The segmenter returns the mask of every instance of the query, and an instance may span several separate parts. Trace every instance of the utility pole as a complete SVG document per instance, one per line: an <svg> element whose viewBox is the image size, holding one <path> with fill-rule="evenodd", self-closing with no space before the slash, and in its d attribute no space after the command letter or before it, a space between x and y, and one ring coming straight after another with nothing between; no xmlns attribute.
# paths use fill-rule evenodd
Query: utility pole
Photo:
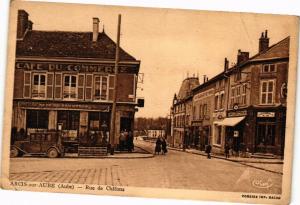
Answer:
<svg viewBox="0 0 300 205"><path fill-rule="evenodd" d="M111 115L110 132L110 144L111 148L110 152L113 156L115 147L116 129L115 123L116 119L116 114L117 88L118 71L119 63L120 36L121 22L121 14L119 14L118 16L118 20L117 39L116 46L115 61L114 72L115 76L114 83L113 88L114 86L113 98L112 111Z"/></svg>

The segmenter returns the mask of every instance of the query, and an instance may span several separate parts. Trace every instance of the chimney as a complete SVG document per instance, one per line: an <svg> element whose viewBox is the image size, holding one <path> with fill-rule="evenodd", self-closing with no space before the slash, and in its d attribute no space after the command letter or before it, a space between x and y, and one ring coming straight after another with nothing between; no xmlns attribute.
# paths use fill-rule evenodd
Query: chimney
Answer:
<svg viewBox="0 0 300 205"><path fill-rule="evenodd" d="M268 32L266 29L264 34L263 31L259 40L259 53L264 51L268 49L269 47L269 43Z"/></svg>
<svg viewBox="0 0 300 205"><path fill-rule="evenodd" d="M206 75L203 75L203 83L207 82L206 81Z"/></svg>
<svg viewBox="0 0 300 205"><path fill-rule="evenodd" d="M237 60L237 65L239 65L244 62L248 60L249 58L249 52L244 52L239 49L238 51Z"/></svg>
<svg viewBox="0 0 300 205"><path fill-rule="evenodd" d="M32 30L33 26L33 22L29 20L28 23L27 28L28 30Z"/></svg>
<svg viewBox="0 0 300 205"><path fill-rule="evenodd" d="M224 71L226 72L228 70L229 66L229 62L227 58L225 58L224 61Z"/></svg>
<svg viewBox="0 0 300 205"><path fill-rule="evenodd" d="M24 10L18 10L17 28L17 39L23 39L25 33L28 27L28 16L29 16L27 12Z"/></svg>
<svg viewBox="0 0 300 205"><path fill-rule="evenodd" d="M95 18L94 16L93 21L93 42L96 42L98 38L99 30L99 21L100 23L99 18Z"/></svg>

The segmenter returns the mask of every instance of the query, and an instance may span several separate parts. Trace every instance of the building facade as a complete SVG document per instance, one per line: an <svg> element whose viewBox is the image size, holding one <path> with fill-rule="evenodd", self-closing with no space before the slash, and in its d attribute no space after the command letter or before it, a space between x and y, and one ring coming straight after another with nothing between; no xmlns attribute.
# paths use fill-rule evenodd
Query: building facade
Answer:
<svg viewBox="0 0 300 205"><path fill-rule="evenodd" d="M283 155L285 138L286 116L286 106L288 75L289 53L289 37L288 37L269 47L269 39L267 31L261 34L258 45L258 53L250 58L248 52L238 50L236 62L231 68L227 59L225 57L224 68L221 73L200 85L193 88L191 93L192 97L192 126L193 140L188 143L196 148L203 150L209 142L212 146L212 152L222 154L227 143L235 153L269 154L278 155ZM180 114L185 115L185 111ZM175 131L175 125L172 129Z"/></svg>
<svg viewBox="0 0 300 205"><path fill-rule="evenodd" d="M137 76L139 72L140 61L137 60L122 49L120 51L119 73L116 77L114 70L116 45L104 31L99 32L99 18L93 18L93 32L36 31L32 27L33 23L28 18L28 13L23 10L18 10L18 19L14 83L12 128L27 133L51 130L60 130L67 138L77 138L84 141L86 136L97 133L106 140L117 145L119 141L118 137L121 130L133 130L136 101ZM114 92L116 92L117 100L115 125L116 129L116 137L109 136L111 113ZM117 78L116 91L114 87L114 82Z"/></svg>
<svg viewBox="0 0 300 205"><path fill-rule="evenodd" d="M169 144L173 146L182 148L189 145L192 137L192 118L193 114L192 89L199 85L199 81L198 77L187 77L182 83L178 95L174 95L173 101L171 109L171 136L167 139Z"/></svg>

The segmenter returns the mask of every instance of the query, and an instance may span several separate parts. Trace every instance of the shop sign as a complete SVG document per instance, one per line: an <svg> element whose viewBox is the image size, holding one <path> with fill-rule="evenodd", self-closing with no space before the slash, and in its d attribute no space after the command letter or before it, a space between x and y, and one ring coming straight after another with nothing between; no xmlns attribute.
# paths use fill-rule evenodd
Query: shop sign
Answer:
<svg viewBox="0 0 300 205"><path fill-rule="evenodd" d="M235 130L234 131L233 136L235 137L239 137L239 131Z"/></svg>
<svg viewBox="0 0 300 205"><path fill-rule="evenodd" d="M41 102L30 101L26 102L19 102L18 105L20 107L29 108L48 109L69 109L88 110L98 110L102 112L109 112L110 110L110 106L108 105L87 104L72 103L64 102L61 103L57 102Z"/></svg>
<svg viewBox="0 0 300 205"><path fill-rule="evenodd" d="M257 117L275 117L275 112L257 112Z"/></svg>
<svg viewBox="0 0 300 205"><path fill-rule="evenodd" d="M63 63L43 62L38 62L40 63L34 62L16 62L15 68L18 69L30 70L39 71L47 71L51 72L58 71L66 71L87 72L99 72L110 73L114 73L114 67L113 65L101 64L97 64L77 63ZM137 71L138 70L134 67L130 66L119 66L119 72L122 73L136 73Z"/></svg>
<svg viewBox="0 0 300 205"><path fill-rule="evenodd" d="M198 121L194 121L193 123L192 121L192 126L202 126L202 123Z"/></svg>
<svg viewBox="0 0 300 205"><path fill-rule="evenodd" d="M247 111L245 110L240 111L228 112L228 117L233 117L246 116L247 115Z"/></svg>

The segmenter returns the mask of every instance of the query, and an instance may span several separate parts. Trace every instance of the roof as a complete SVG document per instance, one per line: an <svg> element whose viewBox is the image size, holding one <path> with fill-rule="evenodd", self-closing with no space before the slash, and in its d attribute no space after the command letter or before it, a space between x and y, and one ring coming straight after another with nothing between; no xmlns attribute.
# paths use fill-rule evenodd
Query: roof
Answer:
<svg viewBox="0 0 300 205"><path fill-rule="evenodd" d="M286 38L273 45L267 49L267 50L260 53L259 53L251 58L250 61L263 60L268 60L276 58L288 58L289 56L289 45L290 39L291 38L287 37Z"/></svg>
<svg viewBox="0 0 300 205"><path fill-rule="evenodd" d="M193 89L199 85L199 81L198 77L188 77L190 78L186 78L182 83L177 97L179 100L187 98L191 93L192 89Z"/></svg>
<svg viewBox="0 0 300 205"><path fill-rule="evenodd" d="M196 92L210 84L222 78L226 78L227 75L233 72L238 68L244 69L242 68L250 63L253 63L257 61L259 61L279 59L289 58L289 46L290 38L289 36L271 46L268 49L253 56L251 58L240 65L234 65L233 67L229 68L227 72L224 71L220 73L204 83L194 88L193 91Z"/></svg>
<svg viewBox="0 0 300 205"><path fill-rule="evenodd" d="M47 57L64 57L87 58L93 58L109 60L115 58L116 43L104 32L99 32L98 39L95 43L92 40L92 32L76 32L54 31L43 31L29 30L25 35L24 40L18 40L17 43L16 56L18 57L22 56ZM126 52L120 47L120 60L127 61L135 61L136 59Z"/></svg>

